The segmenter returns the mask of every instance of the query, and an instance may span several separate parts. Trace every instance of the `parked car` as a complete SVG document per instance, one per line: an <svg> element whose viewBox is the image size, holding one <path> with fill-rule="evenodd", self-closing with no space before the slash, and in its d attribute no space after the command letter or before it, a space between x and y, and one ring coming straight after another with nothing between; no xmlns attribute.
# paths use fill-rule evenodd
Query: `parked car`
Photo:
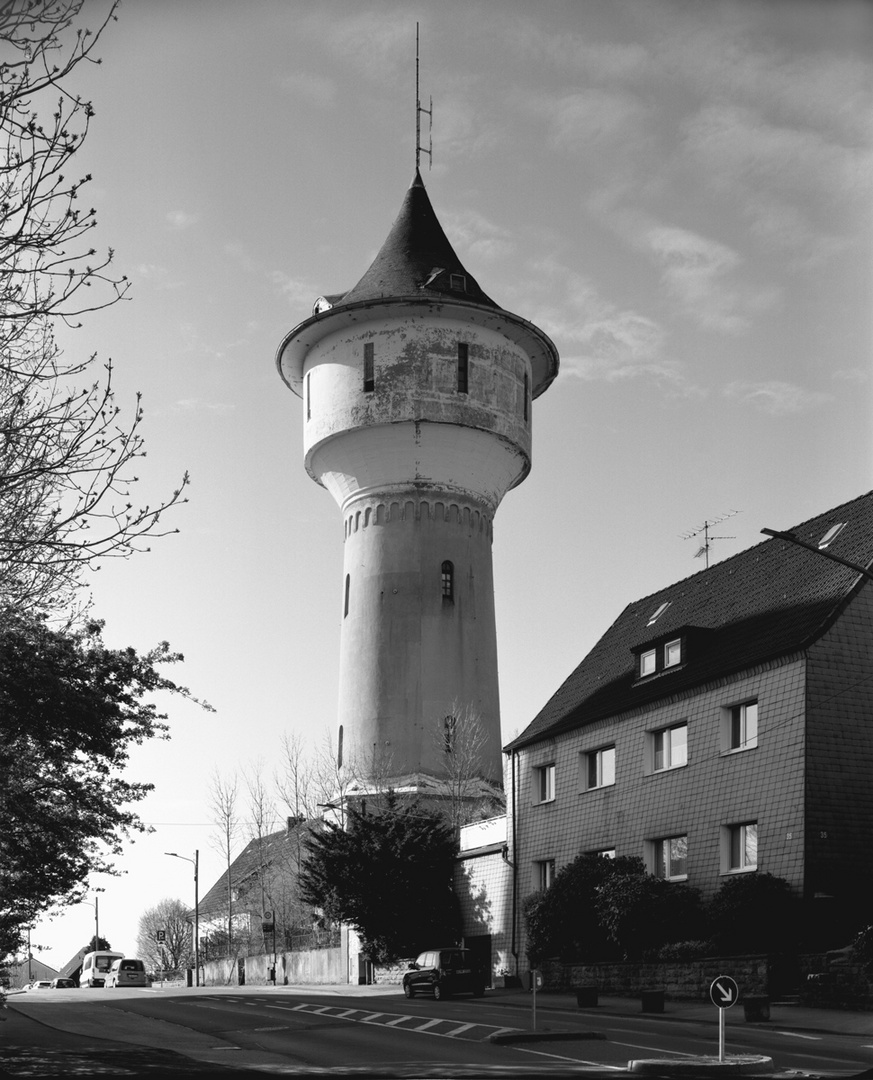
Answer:
<svg viewBox="0 0 873 1080"><path fill-rule="evenodd" d="M486 979L484 971L477 965L474 955L469 950L454 947L426 951L421 953L404 974L402 984L406 997L411 998L420 992L432 993L436 1001L457 993L471 993L478 997L484 995Z"/></svg>
<svg viewBox="0 0 873 1080"><path fill-rule="evenodd" d="M149 980L143 960L132 958L121 958L114 961L105 978L105 987L110 988L117 988L121 986L149 986Z"/></svg>
<svg viewBox="0 0 873 1080"><path fill-rule="evenodd" d="M51 988L62 989L75 988L76 984L72 979L63 977L57 977L51 981Z"/></svg>
<svg viewBox="0 0 873 1080"><path fill-rule="evenodd" d="M50 988L52 984L50 980L39 980L32 983L32 988L40 990Z"/></svg>
<svg viewBox="0 0 873 1080"><path fill-rule="evenodd" d="M84 957L79 982L80 987L104 987L105 977L115 960L123 958L123 953L109 950L98 950L87 953Z"/></svg>

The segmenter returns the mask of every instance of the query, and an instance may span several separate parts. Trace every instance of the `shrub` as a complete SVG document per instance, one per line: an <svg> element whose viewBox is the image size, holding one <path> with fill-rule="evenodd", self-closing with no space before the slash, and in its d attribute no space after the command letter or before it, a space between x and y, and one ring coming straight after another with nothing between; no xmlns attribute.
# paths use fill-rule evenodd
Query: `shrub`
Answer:
<svg viewBox="0 0 873 1080"><path fill-rule="evenodd" d="M799 905L787 881L769 874L756 874L735 877L726 880L709 904L709 914L714 941L719 951L726 955L756 952L780 952L796 949L799 936Z"/></svg>

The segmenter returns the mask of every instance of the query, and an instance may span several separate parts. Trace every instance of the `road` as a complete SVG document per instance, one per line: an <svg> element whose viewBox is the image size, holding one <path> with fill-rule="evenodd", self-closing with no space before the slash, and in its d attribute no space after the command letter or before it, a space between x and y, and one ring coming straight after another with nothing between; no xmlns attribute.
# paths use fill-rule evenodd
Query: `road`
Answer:
<svg viewBox="0 0 873 1080"><path fill-rule="evenodd" d="M670 1017L540 1009L537 1018L538 1041L494 1043L493 1036L515 1037L531 1028L530 996L487 995L482 999L460 998L437 1002L424 997L407 1001L397 988L163 988L148 989L37 991L10 998L11 1010L38 1022L37 1046L52 1046L52 1032L67 1033L98 1054L106 1043L182 1053L195 1061L239 1069L255 1068L277 1074L356 1067L376 1076L464 1075L530 1075L580 1070L604 1075L624 1071L629 1060L654 1057L683 1059L717 1054L717 1024ZM803 1033L771 1025L747 1025L740 1019L727 1025L727 1053L771 1056L777 1068L829 1076L855 1076L873 1066L873 1037ZM575 1033L576 1039L557 1038L557 1032ZM54 1075L21 1071L16 1075Z"/></svg>

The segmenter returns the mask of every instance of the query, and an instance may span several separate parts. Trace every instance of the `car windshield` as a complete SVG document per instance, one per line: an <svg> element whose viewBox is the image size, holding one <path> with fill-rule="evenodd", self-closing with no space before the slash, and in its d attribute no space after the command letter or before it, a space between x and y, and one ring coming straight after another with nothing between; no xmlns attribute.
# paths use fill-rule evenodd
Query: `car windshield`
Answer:
<svg viewBox="0 0 873 1080"><path fill-rule="evenodd" d="M448 968L452 968L469 967L470 965L468 954L456 950L441 953L441 966Z"/></svg>

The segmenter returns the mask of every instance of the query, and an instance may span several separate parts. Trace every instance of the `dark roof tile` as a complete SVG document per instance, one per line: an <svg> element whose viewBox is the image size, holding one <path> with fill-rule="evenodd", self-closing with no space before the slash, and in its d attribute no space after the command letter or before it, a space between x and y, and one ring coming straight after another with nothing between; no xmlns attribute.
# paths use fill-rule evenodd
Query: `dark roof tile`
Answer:
<svg viewBox="0 0 873 1080"><path fill-rule="evenodd" d="M826 631L845 603L867 580L851 569L782 539L771 539L629 605L519 737L506 748L517 749L609 716L639 707L752 666L806 648ZM846 521L846 525L827 550L860 566L869 567L873 558L873 491L807 521L791 530L798 538L817 545L832 524ZM683 631L688 634L687 660L679 667L642 680L636 677L635 650L648 643L662 642ZM667 600L671 603L653 625L648 625L652 614Z"/></svg>

